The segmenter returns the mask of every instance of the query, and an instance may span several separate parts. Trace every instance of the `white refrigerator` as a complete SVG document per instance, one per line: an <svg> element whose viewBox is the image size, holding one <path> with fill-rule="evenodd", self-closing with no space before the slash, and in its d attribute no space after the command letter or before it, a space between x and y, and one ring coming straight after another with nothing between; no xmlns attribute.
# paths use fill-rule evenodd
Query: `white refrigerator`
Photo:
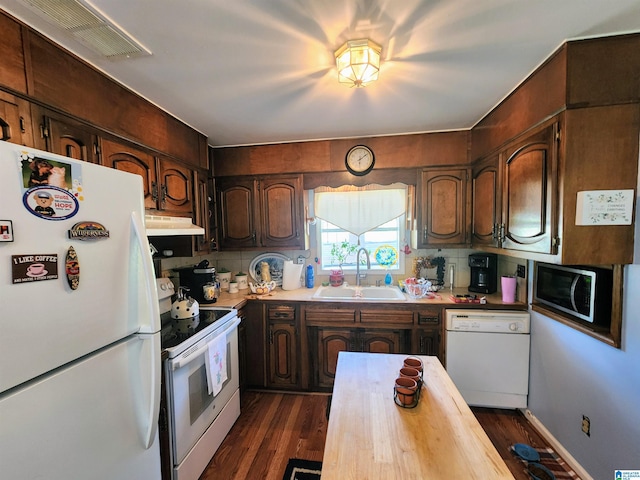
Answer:
<svg viewBox="0 0 640 480"><path fill-rule="evenodd" d="M143 186L139 176L0 141L0 477L13 480L39 479L58 480L85 479L150 480L160 479L160 460L157 429L160 394L160 317L152 261L144 225Z"/></svg>

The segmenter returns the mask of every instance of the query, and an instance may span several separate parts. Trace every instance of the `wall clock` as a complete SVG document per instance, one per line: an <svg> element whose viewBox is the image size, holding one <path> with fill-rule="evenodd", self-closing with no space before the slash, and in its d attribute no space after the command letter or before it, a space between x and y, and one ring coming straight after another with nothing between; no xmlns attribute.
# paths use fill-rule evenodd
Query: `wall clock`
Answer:
<svg viewBox="0 0 640 480"><path fill-rule="evenodd" d="M374 167L375 160L373 152L369 147L362 145L358 145L351 148L346 154L345 163L347 170L354 175L360 176L368 174Z"/></svg>

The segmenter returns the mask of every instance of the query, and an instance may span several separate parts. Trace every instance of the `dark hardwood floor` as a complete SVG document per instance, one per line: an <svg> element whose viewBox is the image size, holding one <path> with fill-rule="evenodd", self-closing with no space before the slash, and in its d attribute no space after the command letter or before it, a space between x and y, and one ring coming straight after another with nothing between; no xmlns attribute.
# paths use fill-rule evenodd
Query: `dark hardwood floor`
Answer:
<svg viewBox="0 0 640 480"><path fill-rule="evenodd" d="M235 480L256 479L281 480L289 458L298 458L322 461L327 427L326 412L329 396L320 394L297 394L262 392L247 392L243 394L241 415L202 475L200 480ZM537 448L549 446L519 411L481 408L473 408L474 413L517 480L530 480L528 475L520 462L510 453L509 448L513 443L525 443Z"/></svg>
<svg viewBox="0 0 640 480"><path fill-rule="evenodd" d="M523 443L536 448L545 448L549 446L542 436L538 433L526 419L521 412L514 410L483 408L473 407L472 410L488 436L514 476L516 480L531 480L522 462L518 460L516 456L511 453L510 446L516 443Z"/></svg>
<svg viewBox="0 0 640 480"><path fill-rule="evenodd" d="M309 460L322 461L327 428L326 408L329 396L280 393L246 392L242 398L241 415L202 475L200 480L241 480L250 479L281 480L289 458L300 458Z"/></svg>

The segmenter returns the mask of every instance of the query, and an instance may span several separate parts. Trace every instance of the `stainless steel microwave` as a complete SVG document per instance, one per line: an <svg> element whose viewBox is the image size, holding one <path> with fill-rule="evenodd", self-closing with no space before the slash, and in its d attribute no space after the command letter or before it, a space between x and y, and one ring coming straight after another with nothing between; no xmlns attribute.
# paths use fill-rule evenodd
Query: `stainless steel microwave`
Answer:
<svg viewBox="0 0 640 480"><path fill-rule="evenodd" d="M613 270L605 268L586 266L567 266L541 263L537 263L534 290L534 302L548 306L587 322L597 325L603 325L609 323L611 318L613 276Z"/></svg>

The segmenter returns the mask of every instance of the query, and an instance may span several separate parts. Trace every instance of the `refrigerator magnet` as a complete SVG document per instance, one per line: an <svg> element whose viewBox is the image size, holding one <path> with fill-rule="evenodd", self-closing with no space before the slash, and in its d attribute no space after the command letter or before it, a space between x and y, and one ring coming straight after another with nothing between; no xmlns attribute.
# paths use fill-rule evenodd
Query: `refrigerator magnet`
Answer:
<svg viewBox="0 0 640 480"><path fill-rule="evenodd" d="M80 274L80 270L78 258L75 250L71 245L67 252L65 264L65 271L67 279L69 286L72 290L76 290L79 285Z"/></svg>
<svg viewBox="0 0 640 480"><path fill-rule="evenodd" d="M14 239L13 234L12 220L0 220L0 242L13 242Z"/></svg>
<svg viewBox="0 0 640 480"><path fill-rule="evenodd" d="M63 220L68 219L76 215L79 209L79 204L77 199L69 192L60 188L51 186L40 186L26 191L23 195L23 203L29 212L38 217L48 220Z"/></svg>
<svg viewBox="0 0 640 480"><path fill-rule="evenodd" d="M53 280L58 278L58 258L57 254L27 254L23 255L12 255L12 283L15 284L32 282L36 281Z"/></svg>
<svg viewBox="0 0 640 480"><path fill-rule="evenodd" d="M68 232L69 239L90 240L94 240L104 238L108 238L110 235L109 231L100 223L91 221L85 221L74 224Z"/></svg>

